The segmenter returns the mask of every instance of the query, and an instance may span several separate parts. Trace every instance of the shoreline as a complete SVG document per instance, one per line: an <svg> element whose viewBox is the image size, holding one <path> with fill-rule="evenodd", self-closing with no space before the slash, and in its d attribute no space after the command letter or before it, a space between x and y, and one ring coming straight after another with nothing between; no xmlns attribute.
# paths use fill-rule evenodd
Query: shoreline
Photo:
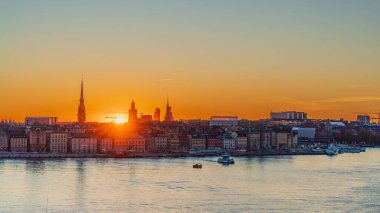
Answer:
<svg viewBox="0 0 380 213"><path fill-rule="evenodd" d="M138 153L116 154L110 154L88 153L41 153L19 152L0 152L0 160L3 159L53 159L76 158L110 158L119 159L126 158L124 159L133 158L176 158L191 157L195 158L212 157L218 157L222 154L199 154L177 153ZM300 152L296 153L284 152L275 152L271 153L228 153L233 157L252 157L275 156L303 155L326 155L322 152L314 153L316 152Z"/></svg>

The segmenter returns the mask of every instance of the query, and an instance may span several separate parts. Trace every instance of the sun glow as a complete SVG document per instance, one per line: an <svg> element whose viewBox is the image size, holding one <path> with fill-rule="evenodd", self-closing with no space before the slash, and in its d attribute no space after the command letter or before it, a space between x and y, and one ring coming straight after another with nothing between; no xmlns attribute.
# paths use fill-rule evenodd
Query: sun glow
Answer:
<svg viewBox="0 0 380 213"><path fill-rule="evenodd" d="M126 123L126 120L124 118L118 117L117 117L114 122L116 123L114 124L122 124Z"/></svg>

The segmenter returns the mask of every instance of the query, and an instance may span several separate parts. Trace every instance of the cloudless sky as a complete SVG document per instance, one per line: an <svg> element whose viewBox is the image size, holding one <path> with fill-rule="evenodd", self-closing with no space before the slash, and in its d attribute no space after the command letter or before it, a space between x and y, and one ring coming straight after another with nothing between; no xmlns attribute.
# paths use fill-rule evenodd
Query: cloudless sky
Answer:
<svg viewBox="0 0 380 213"><path fill-rule="evenodd" d="M104 121L106 115L127 112L131 99L135 100L139 112L152 114L156 106L163 112L168 96L176 118L208 118L213 115L237 115L242 118L258 119L268 117L271 111L291 110L306 111L311 118L340 118L353 119L356 112L380 112L380 0L324 0L316 1L306 0L288 1L276 0L255 1L233 0L149 0L122 0L38 1L0 0L0 118L13 118L20 121L27 115L58 116L61 121L76 121L81 75L85 78L85 100L89 121Z"/></svg>

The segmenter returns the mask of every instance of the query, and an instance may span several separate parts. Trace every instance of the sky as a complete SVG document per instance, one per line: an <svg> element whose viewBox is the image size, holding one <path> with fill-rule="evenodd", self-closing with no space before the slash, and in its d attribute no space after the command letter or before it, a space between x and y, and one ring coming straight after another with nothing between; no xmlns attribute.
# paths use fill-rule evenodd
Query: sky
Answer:
<svg viewBox="0 0 380 213"><path fill-rule="evenodd" d="M297 110L307 112L310 118L354 119L357 112L380 112L380 1L376 0L290 0L286 1L278 0L193 0L189 1L179 0L90 0L42 1L0 0L0 118L12 118L22 122L26 116L58 116L60 121L75 121L79 100L81 76L84 76L86 110L88 121L107 121L106 117L115 115L126 117L131 101L135 100L138 111L145 114L153 114L156 107L161 108L162 117L168 97L175 119L206 119L213 115L236 115L240 118L254 119L267 118L271 111Z"/></svg>

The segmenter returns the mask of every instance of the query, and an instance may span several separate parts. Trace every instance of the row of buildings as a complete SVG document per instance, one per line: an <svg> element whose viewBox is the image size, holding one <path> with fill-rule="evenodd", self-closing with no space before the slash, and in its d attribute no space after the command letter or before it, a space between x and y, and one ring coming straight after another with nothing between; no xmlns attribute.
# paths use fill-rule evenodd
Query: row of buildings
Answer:
<svg viewBox="0 0 380 213"><path fill-rule="evenodd" d="M96 134L82 133L76 133L64 131L45 130L44 128L33 128L22 131L9 131L11 132L0 131L0 151L5 152L35 152L72 153L112 153L141 152L164 152L177 151L186 152L190 150L197 150L216 149L234 152L234 151L243 152L264 149L287 149L297 147L298 141L298 134L291 132L276 132L272 131L256 132L243 134L236 132L227 131L220 134L211 136L206 134L202 135L180 134L148 134L143 136L138 134L131 134L120 137L105 136L100 136Z"/></svg>

